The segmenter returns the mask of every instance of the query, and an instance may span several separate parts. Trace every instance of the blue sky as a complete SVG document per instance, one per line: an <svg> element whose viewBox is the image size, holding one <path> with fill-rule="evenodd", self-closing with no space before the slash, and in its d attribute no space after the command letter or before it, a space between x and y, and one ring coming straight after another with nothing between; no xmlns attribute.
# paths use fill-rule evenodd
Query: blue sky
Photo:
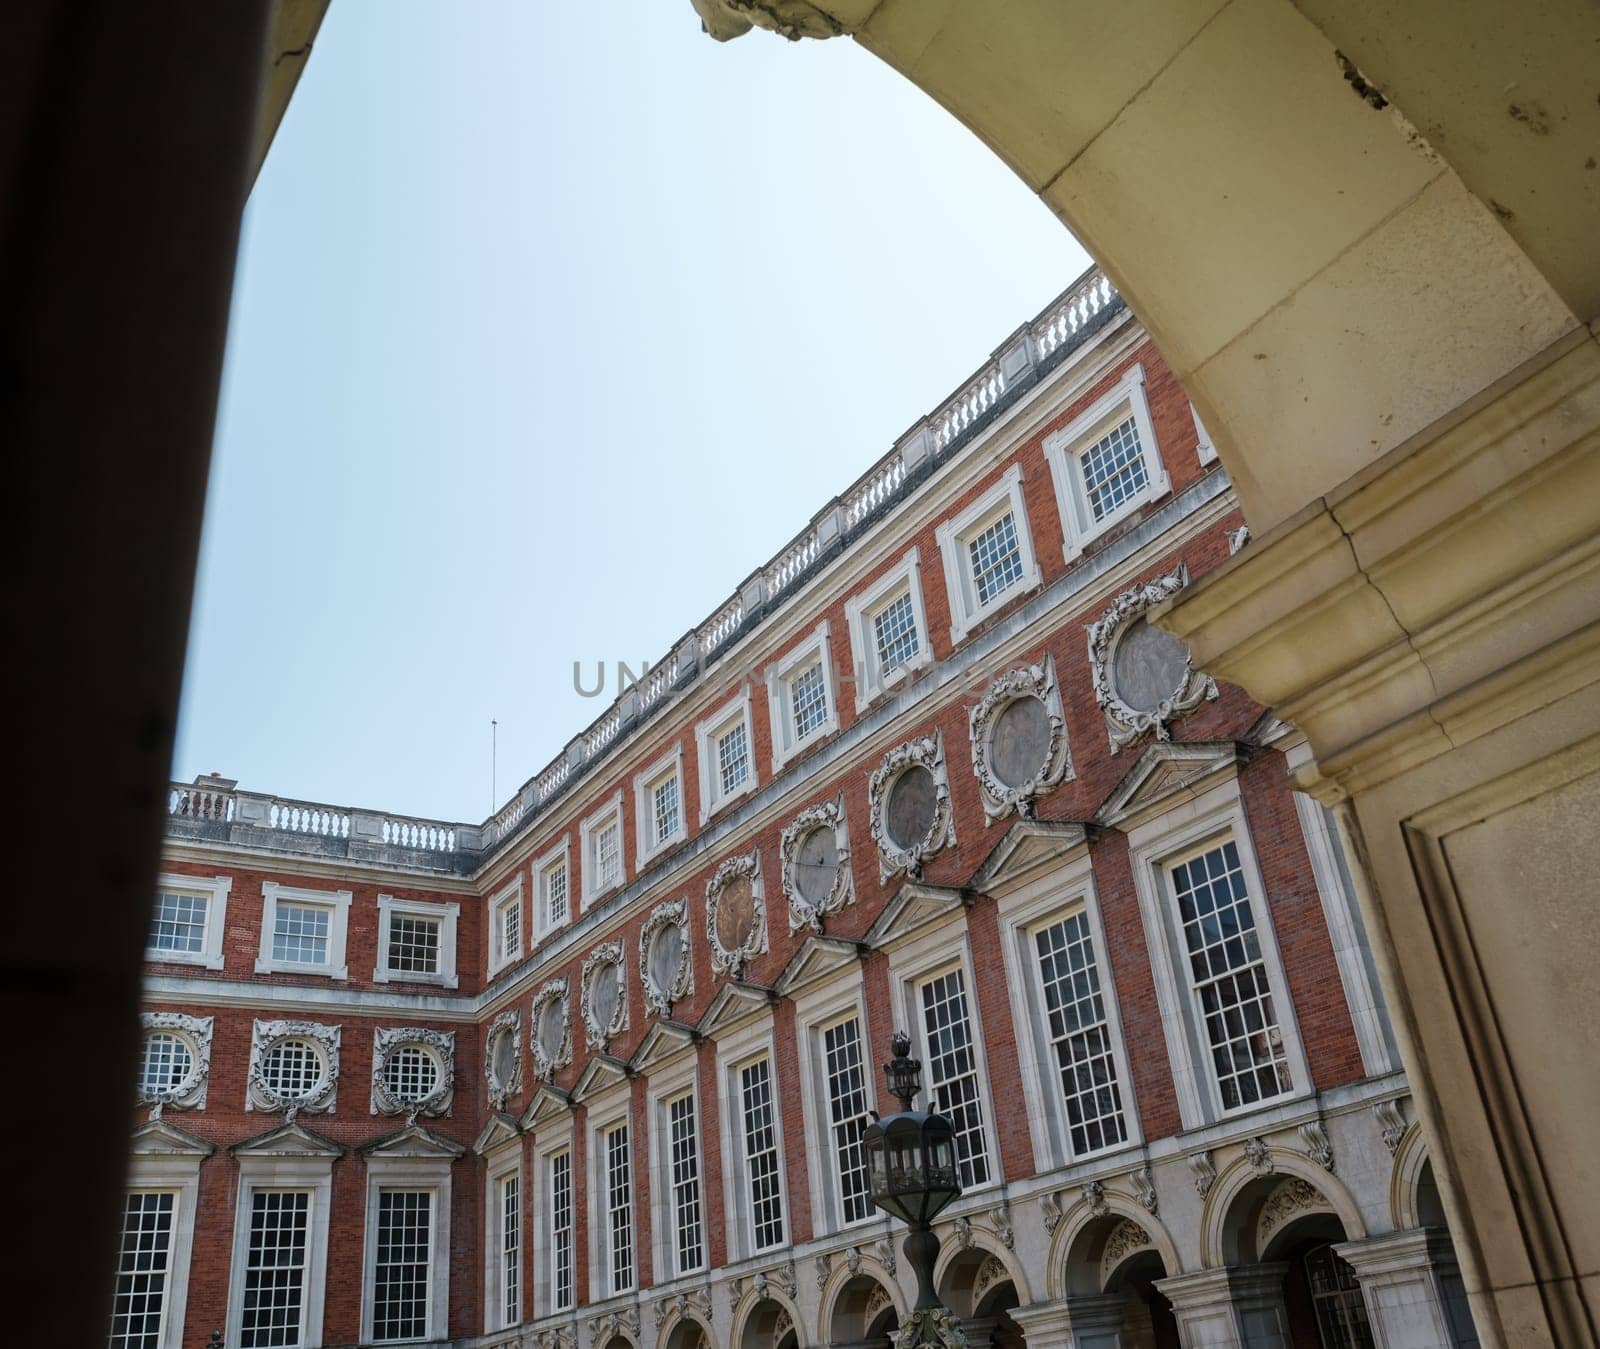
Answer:
<svg viewBox="0 0 1600 1349"><path fill-rule="evenodd" d="M990 152L924 95L849 41L792 44L759 32L722 47L702 35L688 0L628 0L613 6L336 0L249 204L240 258L174 773L223 772L249 790L454 819L480 820L491 808L490 718L499 719L498 799L503 801L602 709L573 690L573 662L656 660L1088 263L1068 234Z"/></svg>

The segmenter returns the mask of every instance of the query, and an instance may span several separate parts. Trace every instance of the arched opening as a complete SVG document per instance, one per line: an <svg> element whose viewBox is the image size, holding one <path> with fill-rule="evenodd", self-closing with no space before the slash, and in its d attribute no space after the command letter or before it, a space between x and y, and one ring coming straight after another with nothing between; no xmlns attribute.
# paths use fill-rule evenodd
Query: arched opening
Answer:
<svg viewBox="0 0 1600 1349"><path fill-rule="evenodd" d="M828 1326L829 1344L836 1346L864 1346L870 1349L882 1349L890 1343L890 1337L900 1326L899 1314L891 1293L879 1280L868 1274L860 1274L850 1279L837 1293Z"/></svg>
<svg viewBox="0 0 1600 1349"><path fill-rule="evenodd" d="M971 1349L1022 1349L1026 1342L1022 1331L1009 1313L1020 1305L1021 1299L1010 1271L998 1255L975 1246L959 1253L946 1267L937 1288L941 1301L961 1318Z"/></svg>
<svg viewBox="0 0 1600 1349"><path fill-rule="evenodd" d="M1171 1274L1150 1230L1134 1219L1111 1212L1087 1224L1073 1239L1067 1253L1063 1280L1068 1300L1068 1316L1076 1328L1086 1329L1089 1321L1102 1330L1115 1330L1122 1349L1179 1349L1180 1342L1170 1300L1155 1284Z"/></svg>
<svg viewBox="0 0 1600 1349"><path fill-rule="evenodd" d="M662 1349L711 1349L712 1341L709 1331L699 1321L689 1317L683 1317L671 1328Z"/></svg>
<svg viewBox="0 0 1600 1349"><path fill-rule="evenodd" d="M739 1349L798 1349L799 1341L793 1318L787 1308L769 1297L757 1303L746 1317L739 1340Z"/></svg>

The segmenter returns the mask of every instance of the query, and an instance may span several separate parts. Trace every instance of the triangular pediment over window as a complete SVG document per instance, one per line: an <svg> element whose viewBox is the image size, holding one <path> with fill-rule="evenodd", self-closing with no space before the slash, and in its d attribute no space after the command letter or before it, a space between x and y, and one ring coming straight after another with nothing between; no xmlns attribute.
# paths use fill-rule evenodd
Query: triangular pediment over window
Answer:
<svg viewBox="0 0 1600 1349"><path fill-rule="evenodd" d="M216 1146L157 1117L134 1129L132 1136L131 1154L140 1157L182 1157L207 1158L216 1151Z"/></svg>
<svg viewBox="0 0 1600 1349"><path fill-rule="evenodd" d="M441 1160L449 1160L463 1156L468 1150L463 1144L427 1129L416 1123L362 1145L358 1151L369 1158L399 1158Z"/></svg>
<svg viewBox="0 0 1600 1349"><path fill-rule="evenodd" d="M587 1066L572 1090L572 1101L577 1102L624 1081L628 1075L626 1063L607 1055L597 1053L591 1057Z"/></svg>
<svg viewBox="0 0 1600 1349"><path fill-rule="evenodd" d="M825 935L810 935L794 954L780 975L775 986L780 996L789 996L805 986L858 962L864 949L855 942Z"/></svg>
<svg viewBox="0 0 1600 1349"><path fill-rule="evenodd" d="M886 904L864 938L865 944L874 949L891 946L912 935L926 926L970 905L974 893L963 888L940 886L908 881L902 884Z"/></svg>
<svg viewBox="0 0 1600 1349"><path fill-rule="evenodd" d="M342 1146L306 1128L296 1121L288 1123L234 1145L228 1150L236 1157L268 1157L301 1158L324 1157L330 1160L343 1155L345 1150Z"/></svg>
<svg viewBox="0 0 1600 1349"><path fill-rule="evenodd" d="M774 991L763 986L730 979L717 992L697 1028L702 1036L712 1038L729 1030L772 1004L775 1000Z"/></svg>
<svg viewBox="0 0 1600 1349"><path fill-rule="evenodd" d="M696 1043L697 1033L694 1028L671 1019L662 1019L652 1024L630 1062L634 1072L647 1072Z"/></svg>
<svg viewBox="0 0 1600 1349"><path fill-rule="evenodd" d="M525 1131L569 1112L572 1104L571 1095L547 1083L539 1087L519 1122L521 1128Z"/></svg>
<svg viewBox="0 0 1600 1349"><path fill-rule="evenodd" d="M991 895L1002 895L1054 868L1087 844L1087 830L1083 824L1076 822L1019 821L1008 828L967 887L976 892Z"/></svg>
<svg viewBox="0 0 1600 1349"><path fill-rule="evenodd" d="M1245 757L1245 747L1233 742L1160 742L1149 746L1096 813L1095 822L1106 827L1124 828L1157 808L1164 809L1199 794L1216 774L1235 771Z"/></svg>
<svg viewBox="0 0 1600 1349"><path fill-rule="evenodd" d="M520 1138L521 1130L515 1118L503 1112L494 1111L472 1145L473 1151L479 1155L484 1155Z"/></svg>

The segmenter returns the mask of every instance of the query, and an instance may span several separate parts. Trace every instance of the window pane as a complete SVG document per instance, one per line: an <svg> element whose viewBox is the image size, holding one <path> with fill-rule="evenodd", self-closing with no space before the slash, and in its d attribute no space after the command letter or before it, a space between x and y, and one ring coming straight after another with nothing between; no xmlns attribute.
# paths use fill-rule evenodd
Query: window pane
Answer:
<svg viewBox="0 0 1600 1349"><path fill-rule="evenodd" d="M1048 1025L1047 1033L1055 1050L1073 1152L1076 1156L1123 1142L1126 1135L1119 1088L1087 918L1080 912L1035 933Z"/></svg>
<svg viewBox="0 0 1600 1349"><path fill-rule="evenodd" d="M868 1118L859 1019L852 1018L826 1030L823 1036L831 1126L840 1182L842 1220L848 1223L867 1217L875 1208L870 1195L862 1140Z"/></svg>
<svg viewBox="0 0 1600 1349"><path fill-rule="evenodd" d="M954 1128L962 1186L976 1186L990 1179L980 1094L962 973L958 968L923 985L921 990L929 1060L929 1087L940 1113L949 1118Z"/></svg>
<svg viewBox="0 0 1600 1349"><path fill-rule="evenodd" d="M1235 842L1230 840L1170 870L1190 961L1191 983L1198 996L1223 1105L1230 1109L1283 1094L1291 1089L1288 1067Z"/></svg>
<svg viewBox="0 0 1600 1349"><path fill-rule="evenodd" d="M1020 548L1013 512L1008 512L968 542L974 584L980 604L987 604L1002 594L1023 577Z"/></svg>
<svg viewBox="0 0 1600 1349"><path fill-rule="evenodd" d="M593 844L595 871L595 889L597 893L616 885L621 879L620 829L617 821L613 820L597 828L593 835Z"/></svg>
<svg viewBox="0 0 1600 1349"><path fill-rule="evenodd" d="M826 688L823 668L820 660L790 680L790 690L792 716L796 741L801 740L824 724L827 718Z"/></svg>
<svg viewBox="0 0 1600 1349"><path fill-rule="evenodd" d="M514 1174L504 1178L501 1183L500 1199L501 1321L503 1326L515 1325L520 1320L520 1178Z"/></svg>
<svg viewBox="0 0 1600 1349"><path fill-rule="evenodd" d="M163 892L158 897L148 944L150 950L174 953L197 954L204 952L208 906L207 897L186 894Z"/></svg>
<svg viewBox="0 0 1600 1349"><path fill-rule="evenodd" d="M781 1187L775 1128L773 1119L770 1064L763 1059L742 1069L740 1073L743 1105L745 1155L751 1207L753 1250L762 1250L782 1243L784 1238Z"/></svg>
<svg viewBox="0 0 1600 1349"><path fill-rule="evenodd" d="M700 1268L704 1259L702 1234L697 1113L695 1099L692 1093L671 1102L668 1107L672 1196L676 1241L677 1273L684 1274Z"/></svg>
<svg viewBox="0 0 1600 1349"><path fill-rule="evenodd" d="M243 1292L241 1324L241 1349L260 1349L267 1346L299 1346L302 1342L301 1326L305 1285L311 1194L306 1191L256 1191L252 1194L250 1227Z"/></svg>
<svg viewBox="0 0 1600 1349"><path fill-rule="evenodd" d="M878 611L873 617L874 638L881 674L887 675L916 656L919 649L919 641L910 591L902 594Z"/></svg>
<svg viewBox="0 0 1600 1349"><path fill-rule="evenodd" d="M193 1060L187 1044L182 1038L169 1032L158 1031L148 1034L144 1041L139 1081L141 1090L147 1097L173 1091L181 1084L190 1071Z"/></svg>
<svg viewBox="0 0 1600 1349"><path fill-rule="evenodd" d="M1102 521L1147 485L1148 479L1145 464L1134 421L1131 417L1113 429L1083 452L1081 462L1089 504L1095 521Z"/></svg>
<svg viewBox="0 0 1600 1349"><path fill-rule="evenodd" d="M720 788L722 797L728 796L745 782L749 774L749 745L746 724L741 720L717 740L717 756Z"/></svg>
<svg viewBox="0 0 1600 1349"><path fill-rule="evenodd" d="M431 1053L419 1045L401 1045L392 1051L383 1070L385 1087L396 1100L414 1104L424 1101L438 1087L440 1074L438 1064Z"/></svg>
<svg viewBox="0 0 1600 1349"><path fill-rule="evenodd" d="M121 1232L119 1261L110 1326L109 1344L112 1349L159 1349L164 1317L170 1261L175 1198L172 1192L149 1193L139 1192L126 1195Z"/></svg>
<svg viewBox="0 0 1600 1349"><path fill-rule="evenodd" d="M273 947L273 960L281 962L322 965L327 963L331 910L324 906L281 902L277 903Z"/></svg>
<svg viewBox="0 0 1600 1349"><path fill-rule="evenodd" d="M566 1310L572 1306L573 1281L571 1154L563 1151L550 1157L551 1275L552 1310Z"/></svg>
<svg viewBox="0 0 1600 1349"><path fill-rule="evenodd" d="M441 921L436 919L396 913L390 913L388 967L392 972L430 974L439 974Z"/></svg>
<svg viewBox="0 0 1600 1349"><path fill-rule="evenodd" d="M501 921L501 942L500 955L502 960L512 959L519 953L521 940L520 933L521 907L520 897L507 902L500 911Z"/></svg>
<svg viewBox="0 0 1600 1349"><path fill-rule="evenodd" d="M565 861L553 865L544 873L546 916L546 926L557 926L565 922L568 916L568 873Z"/></svg>
<svg viewBox="0 0 1600 1349"><path fill-rule="evenodd" d="M321 1084L323 1072L322 1058L308 1041L290 1038L277 1041L266 1052L261 1061L261 1080L268 1090L281 1101L287 1102L308 1096Z"/></svg>
<svg viewBox="0 0 1600 1349"><path fill-rule="evenodd" d="M609 1238L610 1293L625 1292L633 1286L633 1257L630 1144L628 1127L624 1123L605 1134L607 1230Z"/></svg>
<svg viewBox="0 0 1600 1349"><path fill-rule="evenodd" d="M659 845L677 833L680 822L680 797L678 780L675 775L659 783L652 789L653 821L653 841Z"/></svg>
<svg viewBox="0 0 1600 1349"><path fill-rule="evenodd" d="M432 1191L380 1190L373 1295L373 1339L378 1342L423 1338L428 1332L428 1309L430 1288Z"/></svg>

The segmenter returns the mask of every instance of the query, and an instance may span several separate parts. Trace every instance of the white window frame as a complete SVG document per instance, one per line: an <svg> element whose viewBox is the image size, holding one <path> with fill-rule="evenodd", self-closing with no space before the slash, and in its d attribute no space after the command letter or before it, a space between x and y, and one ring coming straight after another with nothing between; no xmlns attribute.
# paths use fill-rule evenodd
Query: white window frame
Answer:
<svg viewBox="0 0 1600 1349"><path fill-rule="evenodd" d="M723 704L695 726L699 792L699 823L703 826L716 812L754 790L757 785L758 774L750 689L747 683L736 696ZM741 719L745 730L749 768L745 781L731 792L721 793L718 741Z"/></svg>
<svg viewBox="0 0 1600 1349"><path fill-rule="evenodd" d="M647 1118L651 1121L649 1158L652 1205L652 1283L657 1285L707 1271L710 1251L709 1194L706 1169L704 1104L699 1087L698 1060L691 1052L665 1068L652 1071L648 1081ZM673 1166L669 1106L686 1095L695 1096L701 1236L701 1263L691 1268L681 1267L678 1261L676 1213L672 1182Z"/></svg>
<svg viewBox="0 0 1600 1349"><path fill-rule="evenodd" d="M1017 1035L1023 1097L1034 1155L1034 1171L1041 1174L1087 1158L1103 1158L1143 1143L1123 1025L1090 856L1086 849L1045 876L1002 897L997 903L1013 1023L1022 1032ZM1124 1142L1082 1154L1073 1152L1060 1075L1049 1033L1035 933L1081 912L1085 915L1095 960L1127 1138Z"/></svg>
<svg viewBox="0 0 1600 1349"><path fill-rule="evenodd" d="M380 893L377 898L378 912L377 964L373 976L373 983L419 983L454 989L459 985L456 956L458 923L460 906L458 902L441 903L416 900ZM388 965L392 919L395 914L435 921L439 924L438 971L433 973L393 970Z"/></svg>
<svg viewBox="0 0 1600 1349"><path fill-rule="evenodd" d="M162 1319L159 1334L160 1349L182 1349L185 1325L193 1239L196 1217L201 1157L197 1155L170 1155L160 1151L135 1152L130 1161L130 1172L123 1190L125 1206L127 1194L134 1192L154 1193L165 1192L174 1195L167 1276L163 1293Z"/></svg>
<svg viewBox="0 0 1600 1349"><path fill-rule="evenodd" d="M1288 1103L1308 1093L1311 1079L1296 1016L1236 776L1232 776L1163 813L1125 830L1154 979L1157 1000L1183 1127L1190 1129ZM1231 837L1237 846L1289 1070L1291 1090L1281 1096L1225 1110L1214 1074L1200 1006L1188 974L1188 957L1170 877L1171 866Z"/></svg>
<svg viewBox="0 0 1600 1349"><path fill-rule="evenodd" d="M222 946L225 930L227 901L232 885L232 877L223 875L211 877L191 876L173 873L161 873L156 888L157 898L162 892L205 898L207 905L203 949L198 952L179 952L159 950L148 946L149 932L147 924L145 960L152 962L188 964L221 971L225 962Z"/></svg>
<svg viewBox="0 0 1600 1349"><path fill-rule="evenodd" d="M531 1232L534 1255L531 1304L526 1296L523 1301L525 1320L572 1313L576 1307L579 1293L577 1253L579 1188L571 1116L565 1116L560 1126L541 1135L534 1153ZM555 1306L555 1254L553 1238L554 1206L551 1179L554 1158L563 1153L568 1157L571 1259L571 1297L565 1306Z"/></svg>
<svg viewBox="0 0 1600 1349"><path fill-rule="evenodd" d="M533 930L536 941L571 923L574 915L574 894L570 835L565 835L557 846L538 858L533 867L533 895L534 901ZM550 922L548 915L548 877L558 866L566 872L566 917L559 922Z"/></svg>
<svg viewBox="0 0 1600 1349"><path fill-rule="evenodd" d="M718 1041L717 1084L721 1142L726 1248L726 1264L787 1248L793 1241L793 1197L789 1189L782 1101L777 1065L775 1023L770 1009ZM741 1069L764 1057L769 1062L772 1079L773 1118L784 1226L783 1243L758 1250L754 1247L753 1206L747 1170L744 1166L744 1122Z"/></svg>
<svg viewBox="0 0 1600 1349"><path fill-rule="evenodd" d="M990 1175L983 1183L963 1188L966 1195L989 1192L1002 1184L1001 1156L981 1008L979 1003L966 914L962 909L943 921L931 924L891 951L889 971L896 1022L911 1033L914 1054L924 1065L923 1101L933 1101L932 1084L927 1072L930 1059L921 995L922 985L956 968L962 972L973 1046L974 1066L983 1116L985 1149Z"/></svg>
<svg viewBox="0 0 1600 1349"><path fill-rule="evenodd" d="M845 611L852 649L856 712L861 712L878 696L906 680L914 672L930 663L933 658L931 639L924 606L920 575L920 550L913 546L894 566L874 583L846 601ZM914 658L884 676L875 631L875 619L903 593L909 595L918 641L918 650Z"/></svg>
<svg viewBox="0 0 1600 1349"><path fill-rule="evenodd" d="M943 561L951 619L951 638L956 644L962 641L970 630L995 611L1042 584L1042 574L1036 559L1022 485L1020 464L1013 462L993 485L957 515L940 523L935 530ZM1008 508L1014 515L1022 577L1015 585L986 603L979 600L967 550L968 540L994 523Z"/></svg>
<svg viewBox="0 0 1600 1349"><path fill-rule="evenodd" d="M682 768L683 748L681 742L634 777L636 836L636 871L640 870L651 860L687 838L687 805ZM678 794L678 825L666 838L654 839L655 818L654 803L654 790L668 779L676 782Z"/></svg>
<svg viewBox="0 0 1600 1349"><path fill-rule="evenodd" d="M601 1303L633 1293L641 1287L638 1210L639 1192L639 1139L632 1113L628 1082L624 1081L620 1086L589 1103L586 1165L587 1233L589 1281L589 1303ZM632 1279L626 1288L612 1290L609 1177L608 1173L607 1137L623 1123L629 1128L629 1206L633 1211L630 1223L632 1254ZM574 1222L576 1226L576 1192L574 1196Z"/></svg>
<svg viewBox="0 0 1600 1349"><path fill-rule="evenodd" d="M582 821L580 827L581 873L581 907L585 912L598 900L623 889L627 883L625 836L623 825L622 795L620 787L610 798ZM613 819L617 830L618 880L602 890L596 888L595 837ZM571 887L569 874L569 912Z"/></svg>
<svg viewBox="0 0 1600 1349"><path fill-rule="evenodd" d="M246 1154L240 1156L225 1342L236 1345L242 1342L243 1299L254 1193L264 1190L309 1190L306 1270L299 1346L316 1346L322 1342L331 1208L333 1158L329 1156L257 1156Z"/></svg>
<svg viewBox="0 0 1600 1349"><path fill-rule="evenodd" d="M825 979L818 988L795 999L795 1024L799 1027L802 1112L807 1137L811 1142L816 1163L807 1167L814 1237L870 1226L883 1218L883 1212L874 1208L864 1218L848 1222L843 1217L842 1183L838 1168L828 1084L824 1033L830 1028L854 1017L861 1026L865 1096L868 1109L878 1109L878 1093L870 1040L870 1025L859 987L840 988Z"/></svg>
<svg viewBox="0 0 1600 1349"><path fill-rule="evenodd" d="M320 976L340 981L348 980L347 951L348 920L353 896L350 890L318 890L287 886L274 881L262 883L263 906L259 956L255 965L255 973L285 973ZM279 902L322 906L330 910L327 962L315 964L274 960L272 952Z"/></svg>
<svg viewBox="0 0 1600 1349"><path fill-rule="evenodd" d="M839 729L839 719L834 674L831 661L830 623L824 618L800 644L768 670L767 683L772 749L772 768L775 775L790 760ZM815 663L820 663L826 712L823 721L802 737L798 735L794 724L793 681Z"/></svg>
<svg viewBox="0 0 1600 1349"><path fill-rule="evenodd" d="M521 1141L520 1137L507 1140L488 1155L485 1175L483 1249L484 1255L484 1333L511 1328L521 1323L528 1304L526 1282L530 1207L527 1180L522 1163ZM513 1177L518 1181L518 1277L516 1317L508 1321L503 1315L503 1182Z"/></svg>
<svg viewBox="0 0 1600 1349"><path fill-rule="evenodd" d="M1115 386L1076 419L1044 438L1043 447L1050 469L1063 531L1064 560L1071 563L1097 538L1146 503L1170 492L1170 484L1155 436L1144 391L1145 373L1142 365L1136 363L1126 371ZM1082 468L1082 453L1102 436L1131 417L1134 423L1146 477L1146 484L1100 521L1093 520Z"/></svg>
<svg viewBox="0 0 1600 1349"><path fill-rule="evenodd" d="M373 1154L367 1158L361 1313L361 1340L372 1344L375 1309L375 1274L379 1193L383 1188L431 1192L433 1209L430 1224L429 1299L426 1336L422 1340L380 1341L376 1343L412 1343L448 1339L450 1257L451 1167L450 1158L395 1157Z"/></svg>
<svg viewBox="0 0 1600 1349"><path fill-rule="evenodd" d="M488 976L492 977L521 959L527 948L527 915L523 900L523 876L521 870L490 899L488 909L489 916L487 937L488 945L486 968ZM513 909L517 911L519 920L515 949L508 951L504 939L505 917Z"/></svg>

